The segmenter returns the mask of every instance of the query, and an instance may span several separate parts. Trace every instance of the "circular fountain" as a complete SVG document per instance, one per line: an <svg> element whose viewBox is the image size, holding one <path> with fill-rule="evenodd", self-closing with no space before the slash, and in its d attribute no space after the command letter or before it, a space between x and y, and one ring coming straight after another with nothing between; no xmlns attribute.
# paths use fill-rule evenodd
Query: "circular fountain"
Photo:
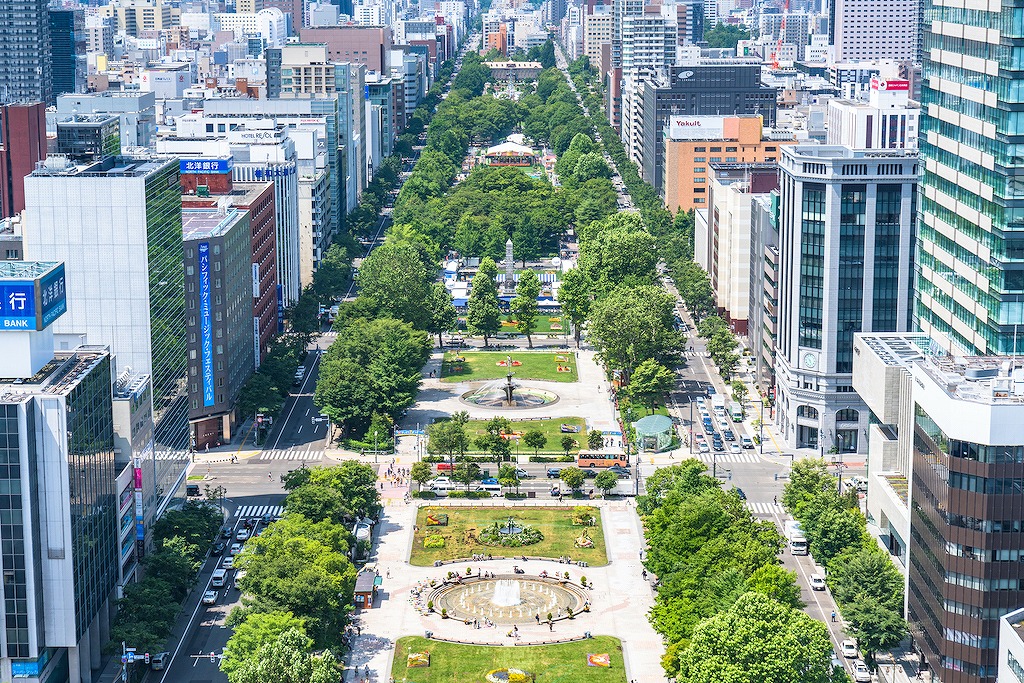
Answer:
<svg viewBox="0 0 1024 683"><path fill-rule="evenodd" d="M512 369L514 363L509 355L503 366L509 368L506 378L502 380L495 380L463 394L460 398L463 403L484 407L500 409L524 409L535 408L553 404L559 400L558 395L550 391L529 387L524 387L513 379L514 373Z"/></svg>
<svg viewBox="0 0 1024 683"><path fill-rule="evenodd" d="M446 610L447 616L458 619L485 618L497 624L515 624L533 620L538 613L542 621L550 614L561 617L569 613L578 614L583 611L588 599L581 587L551 579L529 578L499 575L492 579L467 578L461 583L447 584L433 591L429 598L434 604L434 611Z"/></svg>

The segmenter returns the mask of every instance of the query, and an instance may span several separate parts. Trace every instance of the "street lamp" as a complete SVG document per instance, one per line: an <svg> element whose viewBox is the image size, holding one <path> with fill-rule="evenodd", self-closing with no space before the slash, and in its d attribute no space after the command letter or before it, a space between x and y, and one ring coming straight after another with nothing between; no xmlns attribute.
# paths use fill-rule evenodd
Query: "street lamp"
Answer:
<svg viewBox="0 0 1024 683"><path fill-rule="evenodd" d="M763 454L763 436L764 414L764 406L765 400L763 396L761 398L760 410L759 427L759 454Z"/></svg>
<svg viewBox="0 0 1024 683"><path fill-rule="evenodd" d="M375 463L378 463L378 430L374 430L374 455Z"/></svg>

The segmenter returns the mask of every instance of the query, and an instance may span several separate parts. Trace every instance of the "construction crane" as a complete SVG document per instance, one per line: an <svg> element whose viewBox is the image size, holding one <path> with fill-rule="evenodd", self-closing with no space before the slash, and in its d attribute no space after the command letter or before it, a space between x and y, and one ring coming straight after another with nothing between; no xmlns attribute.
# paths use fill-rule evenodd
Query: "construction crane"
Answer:
<svg viewBox="0 0 1024 683"><path fill-rule="evenodd" d="M779 64L778 57L780 53L784 35L785 35L786 24L789 11L789 0L785 0L781 22L780 21L779 35L775 49L771 54L771 58L773 69L779 69Z"/></svg>

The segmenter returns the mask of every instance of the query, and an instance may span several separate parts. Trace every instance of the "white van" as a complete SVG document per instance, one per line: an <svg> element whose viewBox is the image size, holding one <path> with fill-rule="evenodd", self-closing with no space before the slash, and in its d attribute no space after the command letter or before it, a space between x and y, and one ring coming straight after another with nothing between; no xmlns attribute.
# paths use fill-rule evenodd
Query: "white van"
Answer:
<svg viewBox="0 0 1024 683"><path fill-rule="evenodd" d="M226 579L227 569L219 568L213 572L211 582L211 586L215 588L219 588L224 587Z"/></svg>
<svg viewBox="0 0 1024 683"><path fill-rule="evenodd" d="M246 570L239 570L236 574L234 578L234 588L237 590L241 590L240 583L244 578L246 574Z"/></svg>
<svg viewBox="0 0 1024 683"><path fill-rule="evenodd" d="M436 492L444 492L451 491L456 489L456 484L446 478L441 478L439 477L430 482L429 490Z"/></svg>
<svg viewBox="0 0 1024 683"><path fill-rule="evenodd" d="M500 497L503 495L502 488L499 484L482 484L477 486L472 490L479 492L485 491L490 493L491 497Z"/></svg>

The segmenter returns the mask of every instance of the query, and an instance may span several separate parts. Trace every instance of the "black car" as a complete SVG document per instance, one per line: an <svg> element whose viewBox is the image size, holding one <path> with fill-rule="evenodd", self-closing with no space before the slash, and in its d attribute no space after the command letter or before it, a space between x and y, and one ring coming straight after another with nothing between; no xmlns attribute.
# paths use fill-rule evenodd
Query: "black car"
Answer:
<svg viewBox="0 0 1024 683"><path fill-rule="evenodd" d="M736 494L740 499L744 501L747 500L747 496L744 491L740 488L737 487L733 490L735 490Z"/></svg>
<svg viewBox="0 0 1024 683"><path fill-rule="evenodd" d="M598 472L596 469L591 467L592 468L587 468L583 469L584 474L586 478L594 478L597 476Z"/></svg>
<svg viewBox="0 0 1024 683"><path fill-rule="evenodd" d="M561 469L557 468L547 468L547 478L559 478Z"/></svg>
<svg viewBox="0 0 1024 683"><path fill-rule="evenodd" d="M607 470L616 473L619 478L623 479L631 477L631 471L628 467L624 467L619 465L613 465Z"/></svg>
<svg viewBox="0 0 1024 683"><path fill-rule="evenodd" d="M226 544L221 541L217 541L213 546L211 550L211 554L215 556L222 556L226 548Z"/></svg>
<svg viewBox="0 0 1024 683"><path fill-rule="evenodd" d="M713 450L717 451L719 452L724 451L724 444L720 441L715 441L712 445Z"/></svg>

